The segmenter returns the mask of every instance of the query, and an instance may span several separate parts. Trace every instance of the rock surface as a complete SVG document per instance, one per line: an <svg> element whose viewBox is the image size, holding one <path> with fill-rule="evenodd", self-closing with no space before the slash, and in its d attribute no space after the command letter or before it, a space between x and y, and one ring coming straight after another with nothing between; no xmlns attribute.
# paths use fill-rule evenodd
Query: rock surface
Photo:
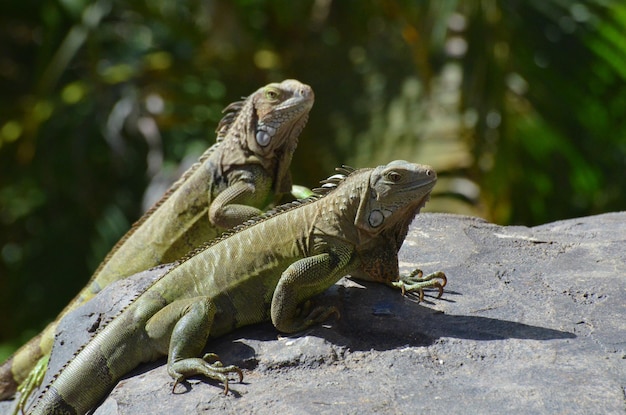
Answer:
<svg viewBox="0 0 626 415"><path fill-rule="evenodd" d="M94 413L98 415L235 413L240 414L469 414L555 414L626 414L626 212L561 221L533 228L497 226L475 218L438 214L418 214L400 254L401 271L408 273L417 266L427 272L443 270L449 278L443 298L427 297L423 303L381 285L341 280L318 301L340 306L341 318L294 336L280 336L269 323L243 329L209 344L207 350L218 353L225 363L238 365L245 370L244 383L231 382L231 392L224 396L222 387L211 381L193 380L178 386L174 394L163 361L139 368L122 380ZM0 402L0 413L8 412L13 403Z"/></svg>

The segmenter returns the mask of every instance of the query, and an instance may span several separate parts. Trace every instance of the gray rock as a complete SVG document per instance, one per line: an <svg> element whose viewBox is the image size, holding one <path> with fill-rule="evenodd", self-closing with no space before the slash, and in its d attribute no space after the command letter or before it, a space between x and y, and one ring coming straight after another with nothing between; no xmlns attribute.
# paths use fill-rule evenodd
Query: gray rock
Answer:
<svg viewBox="0 0 626 415"><path fill-rule="evenodd" d="M407 273L418 266L427 273L442 270L448 275L448 284L441 300L428 295L423 303L381 285L342 280L321 297L318 302L339 305L342 317L294 336L281 336L269 323L243 329L208 344L207 350L218 353L224 363L241 365L245 372L244 383L231 382L231 393L224 395L221 384L197 378L178 386L174 392L163 361L141 367L124 377L96 411L96 415L233 413L242 414L399 414L465 414L469 413L494 414L622 414L626 413L626 213L614 213L558 222L532 228L516 226L502 227L475 218L438 214L422 214L417 217L400 253L401 270ZM3 402L0 412L10 407Z"/></svg>

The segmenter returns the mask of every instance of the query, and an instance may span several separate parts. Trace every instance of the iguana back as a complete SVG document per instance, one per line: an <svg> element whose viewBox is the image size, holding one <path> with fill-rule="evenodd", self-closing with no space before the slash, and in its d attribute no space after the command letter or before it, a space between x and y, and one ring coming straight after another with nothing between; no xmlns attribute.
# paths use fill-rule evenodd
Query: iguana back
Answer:
<svg viewBox="0 0 626 415"><path fill-rule="evenodd" d="M278 84L270 84L258 90L245 100L231 104L225 109L227 113L217 127L217 142L203 154L200 158L132 228L112 249L92 276L92 286L86 296L92 296L111 282L159 264L173 262L203 243L211 240L222 232L258 215L279 196L292 190L288 168L300 133L306 123L314 98L311 87L294 80L288 80Z"/></svg>
<svg viewBox="0 0 626 415"><path fill-rule="evenodd" d="M446 280L442 273L423 278L399 277L397 253L410 222L427 200L437 177L430 167L398 161L376 168L355 171L347 177L331 177L326 183L332 190L325 196L292 203L236 228L214 241L199 248L181 260L131 302L129 306L97 328L95 334L60 371L44 389L30 414L85 413L95 406L117 381L140 363L153 360L163 355L168 355L168 372L174 379L174 386L190 376L201 375L223 382L228 392L228 374L235 373L242 377L242 371L233 366L225 366L210 353L200 357L207 339L224 334L238 327L270 319L278 330L290 333L299 331L324 320L337 310L333 307L307 307L308 300L327 289L344 275L350 274L409 290L420 290L424 287L442 287L436 279Z"/></svg>
<svg viewBox="0 0 626 415"><path fill-rule="evenodd" d="M61 317L87 300L112 282L160 264L175 261L197 246L216 237L222 232L259 214L281 195L291 190L289 167L300 134L306 123L314 101L314 94L310 87L295 80L287 80L280 83L274 83L261 88L245 99L231 104L224 110L226 114L217 127L217 142L204 153L200 158L166 193L152 208L143 215L113 248L94 273L89 283L45 330L16 352L0 369L0 399L13 395L17 383L21 383L41 357L49 354L56 324ZM25 394L30 392L32 385L26 385ZM35 381L41 382L41 373Z"/></svg>

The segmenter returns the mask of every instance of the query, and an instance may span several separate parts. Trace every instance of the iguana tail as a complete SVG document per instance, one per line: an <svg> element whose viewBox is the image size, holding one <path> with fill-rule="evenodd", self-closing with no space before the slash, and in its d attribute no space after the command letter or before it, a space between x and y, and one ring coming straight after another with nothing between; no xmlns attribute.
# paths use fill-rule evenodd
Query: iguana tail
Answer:
<svg viewBox="0 0 626 415"><path fill-rule="evenodd" d="M13 396L17 389L18 383L15 379L12 371L14 359L15 356L12 356L0 366L0 400L5 400Z"/></svg>
<svg viewBox="0 0 626 415"><path fill-rule="evenodd" d="M154 360L164 353L157 351L158 347L146 341L144 328L148 319L164 306L161 300L139 307L135 303L116 317L103 325L102 330L98 331L53 378L52 382L45 387L28 413L32 415L77 414L85 414L98 403L107 392L115 386L119 379L141 363Z"/></svg>

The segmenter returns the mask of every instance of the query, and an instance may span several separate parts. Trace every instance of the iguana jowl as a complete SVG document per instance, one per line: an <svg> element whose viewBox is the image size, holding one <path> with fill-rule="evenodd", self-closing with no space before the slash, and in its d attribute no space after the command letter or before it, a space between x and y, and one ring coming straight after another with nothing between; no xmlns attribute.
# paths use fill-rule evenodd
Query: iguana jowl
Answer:
<svg viewBox="0 0 626 415"><path fill-rule="evenodd" d="M331 188L325 196L315 196L303 202L293 202L261 217L251 220L187 256L131 302L129 306L100 327L92 338L44 389L30 414L82 414L93 408L124 375L139 364L166 355L168 372L175 380L174 385L190 376L201 375L223 382L228 392L228 375L242 372L234 366L223 366L213 354L201 355L208 338L219 336L239 327L270 319L279 331L290 333L299 331L324 320L337 311L334 307L308 307L308 299L324 291L346 274L362 279L381 282L408 291L420 291L425 287L443 287L446 278L441 272L422 278L414 275L399 277L397 254L412 220L427 200L436 181L436 174L430 167L395 160L385 166L354 171L342 170L347 176L333 176L325 182Z"/></svg>
<svg viewBox="0 0 626 415"><path fill-rule="evenodd" d="M0 400L13 395L17 385L23 381L41 357L49 355L57 322L65 314L90 298L112 282L157 265L177 260L194 248L216 237L223 231L259 214L280 195L289 192L292 186L289 168L299 135L306 123L314 101L314 93L310 87L295 80L286 80L280 83L273 83L261 88L245 99L231 104L225 109L226 113L217 128L217 142L204 153L200 158L132 228L114 247L95 272L89 283L79 294L44 331L16 352L0 369ZM39 369L31 375L35 384L41 381L46 360L41 360ZM23 396L27 397L33 385L27 382L22 388Z"/></svg>

